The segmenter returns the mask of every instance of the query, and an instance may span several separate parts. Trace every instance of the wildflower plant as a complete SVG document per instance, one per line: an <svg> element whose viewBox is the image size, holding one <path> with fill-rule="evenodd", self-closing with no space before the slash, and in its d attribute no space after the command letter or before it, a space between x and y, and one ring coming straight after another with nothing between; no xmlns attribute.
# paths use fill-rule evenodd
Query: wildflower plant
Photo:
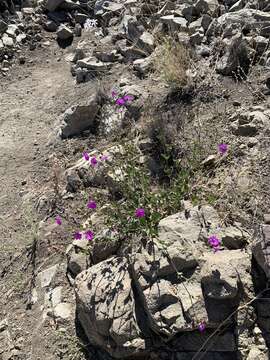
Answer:
<svg viewBox="0 0 270 360"><path fill-rule="evenodd" d="M87 31L93 30L92 29L97 27L98 23L97 19L87 19L84 24L84 29Z"/></svg>
<svg viewBox="0 0 270 360"><path fill-rule="evenodd" d="M115 90L112 90L111 95L112 103L118 107L124 107L129 104L134 100L134 97L131 95L126 94L122 93L120 92L122 91L117 90L113 89Z"/></svg>
<svg viewBox="0 0 270 360"><path fill-rule="evenodd" d="M127 243L134 238L139 239L153 239L157 238L158 232L158 225L161 219L178 211L181 209L181 201L185 195L189 192L189 178L187 173L183 171L179 171L178 176L171 179L169 184L159 186L152 177L146 165L140 162L140 154L135 145L125 145L125 153L120 155L114 166L118 163L122 174L125 176L118 181L119 195L120 199L114 200L104 209L108 227L116 231L120 241Z"/></svg>

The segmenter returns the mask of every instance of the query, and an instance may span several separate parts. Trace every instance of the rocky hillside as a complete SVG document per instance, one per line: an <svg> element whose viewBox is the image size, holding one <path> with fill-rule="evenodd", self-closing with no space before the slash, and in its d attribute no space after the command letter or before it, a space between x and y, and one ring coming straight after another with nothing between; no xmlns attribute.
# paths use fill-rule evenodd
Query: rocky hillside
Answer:
<svg viewBox="0 0 270 360"><path fill-rule="evenodd" d="M270 332L269 278L270 274L270 154L270 5L268 0L32 0L24 1L0 0L0 175L2 190L0 197L0 291L0 360L111 360L116 359L139 360L269 360Z"/></svg>

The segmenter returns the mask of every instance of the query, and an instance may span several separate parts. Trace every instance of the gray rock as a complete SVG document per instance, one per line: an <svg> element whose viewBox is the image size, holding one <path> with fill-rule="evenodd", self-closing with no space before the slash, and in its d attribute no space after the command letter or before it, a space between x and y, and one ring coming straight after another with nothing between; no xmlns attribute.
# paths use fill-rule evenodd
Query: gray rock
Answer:
<svg viewBox="0 0 270 360"><path fill-rule="evenodd" d="M240 249L247 245L248 239L248 234L244 231L238 228L231 226L230 227L226 227L222 232L221 239L223 245L228 249L232 250L236 249Z"/></svg>
<svg viewBox="0 0 270 360"><path fill-rule="evenodd" d="M270 241L270 225L266 225L262 226L262 237L258 239L257 240L253 245L252 248L252 252L255 259L258 264L264 272L267 278L269 279L270 277L270 245L269 247ZM261 315L264 316L269 316L268 309L267 311L268 315Z"/></svg>
<svg viewBox="0 0 270 360"><path fill-rule="evenodd" d="M269 37L270 33L270 13L264 12L259 10L251 9L245 9L247 8L241 10L229 13L226 13L213 21L209 27L208 34L211 35L217 34L221 35L225 28L233 24L237 26L239 30L244 29L247 31L255 30L257 34L262 36Z"/></svg>
<svg viewBox="0 0 270 360"><path fill-rule="evenodd" d="M145 31L139 38L136 43L136 46L143 50L147 55L151 54L151 53L154 49L154 39L153 35L148 32Z"/></svg>
<svg viewBox="0 0 270 360"><path fill-rule="evenodd" d="M57 25L54 21L50 20L49 20L45 22L44 27L47 31L54 32L58 31L57 30Z"/></svg>
<svg viewBox="0 0 270 360"><path fill-rule="evenodd" d="M80 178L76 172L74 172L67 175L67 182L66 189L68 192L75 193L80 189L82 183L80 179Z"/></svg>
<svg viewBox="0 0 270 360"><path fill-rule="evenodd" d="M13 47L14 45L14 40L6 34L5 33L2 37L2 42L4 46L9 47Z"/></svg>
<svg viewBox="0 0 270 360"><path fill-rule="evenodd" d="M0 19L0 34L2 34L7 30L8 26L6 22Z"/></svg>
<svg viewBox="0 0 270 360"><path fill-rule="evenodd" d="M176 31L187 31L187 20L183 17L176 16L172 15L165 15L167 16L163 16L160 18L160 22L163 24L165 24L169 31L173 32Z"/></svg>
<svg viewBox="0 0 270 360"><path fill-rule="evenodd" d="M78 22L76 25L75 23L74 31L74 35L78 37L80 37L82 34L82 27Z"/></svg>
<svg viewBox="0 0 270 360"><path fill-rule="evenodd" d="M248 45L246 40L239 33L230 39L224 39L225 50L225 54L218 60L216 67L216 71L224 75L232 75L237 76L239 73L243 75L247 73L249 67L250 61Z"/></svg>
<svg viewBox="0 0 270 360"><path fill-rule="evenodd" d="M179 15L184 17L188 22L192 22L195 17L196 19L199 15L198 12L194 4L183 3L185 4L181 4L179 8ZM175 12L177 13L178 11L176 10Z"/></svg>
<svg viewBox="0 0 270 360"><path fill-rule="evenodd" d="M87 15L83 13L76 13L74 18L75 18L76 23L80 23L78 24L83 25L88 18L88 15Z"/></svg>
<svg viewBox="0 0 270 360"><path fill-rule="evenodd" d="M77 61L77 67L78 67L92 71L98 72L103 72L109 70L112 66L113 64L109 62L103 63L105 62L99 61L93 57L89 57L87 58L81 59Z"/></svg>
<svg viewBox="0 0 270 360"><path fill-rule="evenodd" d="M247 359L248 360L265 360L267 359L267 355L260 351L257 347L253 347L249 352Z"/></svg>
<svg viewBox="0 0 270 360"><path fill-rule="evenodd" d="M44 304L45 308L47 309L56 307L57 305L61 303L62 299L62 291L63 287L59 286L56 287L52 289L49 289L49 291L45 293Z"/></svg>
<svg viewBox="0 0 270 360"><path fill-rule="evenodd" d="M197 352L208 337L210 333L200 334L196 331L197 323L204 320L209 328L215 329L235 310L243 296L243 287L247 296L252 288L250 255L241 250L222 250L214 254L207 241L208 234L217 232L220 220L216 211L210 206L193 207L190 203L185 202L183 212L168 217L160 222L158 240L149 243L127 259L119 256L114 256L93 266L76 276L75 285L78 317L90 342L108 352L115 358L123 359L127 356L134 356L141 351L145 351L145 337L149 338L154 332L156 341L174 339L172 335L181 334L181 342L178 337L169 345L178 351ZM211 347L211 352L235 352L237 346L233 331L228 331L217 336ZM226 324L234 326L234 319L229 319ZM146 350L151 352L151 344Z"/></svg>
<svg viewBox="0 0 270 360"><path fill-rule="evenodd" d="M65 320L71 318L73 310L73 305L69 303L64 303L64 302L56 305L53 311L55 317L58 318Z"/></svg>
<svg viewBox="0 0 270 360"><path fill-rule="evenodd" d="M117 50L113 50L109 51L94 51L93 54L99 61L104 62L115 62L121 60L121 55L117 53Z"/></svg>
<svg viewBox="0 0 270 360"><path fill-rule="evenodd" d="M219 9L219 5L218 0L198 0L195 5L195 7L198 12L198 13L203 14L217 15L218 9Z"/></svg>
<svg viewBox="0 0 270 360"><path fill-rule="evenodd" d="M244 8L245 4L245 0L238 0L235 4L230 7L229 12L233 12L238 11Z"/></svg>
<svg viewBox="0 0 270 360"><path fill-rule="evenodd" d="M268 124L269 120L268 116L265 115L262 111L256 110L254 111L246 112L239 114L236 115L232 118L233 122L231 125L232 132L236 135L245 136L253 136L255 135Z"/></svg>
<svg viewBox="0 0 270 360"><path fill-rule="evenodd" d="M204 37L204 33L203 31L199 31L195 33L190 36L190 44L194 46L195 45L200 45L202 42Z"/></svg>
<svg viewBox="0 0 270 360"><path fill-rule="evenodd" d="M6 29L6 34L10 37L14 39L15 39L17 34L19 33L19 29L17 25L13 24L9 24L8 27L7 31Z"/></svg>
<svg viewBox="0 0 270 360"><path fill-rule="evenodd" d="M27 35L25 34L20 34L16 36L16 43L25 43L27 38Z"/></svg>
<svg viewBox="0 0 270 360"><path fill-rule="evenodd" d="M69 39L73 37L73 31L65 25L61 24L63 25L60 25L56 33L57 33L57 36L59 40L65 40Z"/></svg>
<svg viewBox="0 0 270 360"><path fill-rule="evenodd" d="M98 96L95 94L90 97L88 101L83 105L78 104L71 107L64 113L63 118L63 122L61 126L60 135L63 139L72 136L77 135L93 126L97 114L99 110Z"/></svg>
<svg viewBox="0 0 270 360"><path fill-rule="evenodd" d="M150 56L144 59L138 59L133 62L133 66L134 70L138 72L140 75L144 76L151 71L152 67L152 59Z"/></svg>
<svg viewBox="0 0 270 360"><path fill-rule="evenodd" d="M64 4L64 0L47 0L46 7L47 10L53 12L51 11L55 11L63 2Z"/></svg>
<svg viewBox="0 0 270 360"><path fill-rule="evenodd" d="M136 44L132 46L128 46L125 44L121 43L119 44L118 42L117 46L118 50L123 57L124 57L126 61L133 61L137 59L145 58L148 54L137 46Z"/></svg>
<svg viewBox="0 0 270 360"><path fill-rule="evenodd" d="M128 270L129 266L125 259L115 257L93 266L89 269L81 273L76 277L75 284L75 288L78 317L86 335L91 343L102 348L115 357L120 359L134 352L138 351L138 345L144 346L144 342L139 335L139 329L134 316L135 303L130 275Z"/></svg>
<svg viewBox="0 0 270 360"><path fill-rule="evenodd" d="M37 277L38 277L40 284L41 288L44 288L50 286L58 270L59 266L58 264L57 264L39 273Z"/></svg>
<svg viewBox="0 0 270 360"><path fill-rule="evenodd" d="M79 250L76 250L76 245L69 250L67 255L68 259L68 263L67 268L69 273L71 273L71 276L74 278L80 273L84 270L85 270L89 267L87 263L88 259L88 256L83 252Z"/></svg>

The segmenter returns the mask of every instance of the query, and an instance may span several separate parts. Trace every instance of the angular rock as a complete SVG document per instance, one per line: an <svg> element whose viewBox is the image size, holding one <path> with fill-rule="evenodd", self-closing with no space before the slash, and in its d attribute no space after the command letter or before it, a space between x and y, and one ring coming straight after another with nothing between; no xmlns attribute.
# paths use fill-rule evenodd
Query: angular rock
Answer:
<svg viewBox="0 0 270 360"><path fill-rule="evenodd" d="M61 126L60 135L63 139L71 136L77 135L93 126L97 114L99 110L99 104L97 95L95 94L83 105L78 104L71 107L64 113L63 118L63 122Z"/></svg>
<svg viewBox="0 0 270 360"><path fill-rule="evenodd" d="M218 0L198 0L195 5L196 10L201 14L205 14L216 15L219 8L219 4Z"/></svg>
<svg viewBox="0 0 270 360"><path fill-rule="evenodd" d="M121 55L117 53L117 50L114 50L110 51L94 51L93 54L99 61L104 62L113 62L121 60Z"/></svg>
<svg viewBox="0 0 270 360"><path fill-rule="evenodd" d="M253 136L257 134L260 130L267 126L269 122L269 118L262 111L256 110L255 111L245 112L235 116L236 120L231 124L231 128L233 132L235 135L246 136Z"/></svg>
<svg viewBox="0 0 270 360"><path fill-rule="evenodd" d="M222 231L221 238L222 243L227 249L231 250L240 249L244 247L247 244L248 240L248 234L244 231L238 228L231 226L226 228Z"/></svg>
<svg viewBox="0 0 270 360"><path fill-rule="evenodd" d="M247 73L250 63L250 59L248 45L246 40L240 34L236 34L233 38L224 40L225 48L225 53L218 61L216 67L216 71L224 75L231 75L238 76L239 73L243 76Z"/></svg>
<svg viewBox="0 0 270 360"><path fill-rule="evenodd" d="M5 33L2 37L2 42L4 46L9 47L13 47L14 45L14 40L6 34Z"/></svg>
<svg viewBox="0 0 270 360"><path fill-rule="evenodd" d="M217 35L221 35L225 28L231 25L236 25L239 30L245 30L246 32L255 31L256 34L266 37L269 37L270 33L270 13L269 13L254 9L248 9L246 8L241 10L229 13L226 13L213 21L209 27L208 32L209 36L216 34Z"/></svg>
<svg viewBox="0 0 270 360"><path fill-rule="evenodd" d="M179 17L172 15L165 15L167 16L163 16L160 18L160 22L165 25L166 25L167 29L172 32L177 31L186 31L187 29L187 20L183 17Z"/></svg>
<svg viewBox="0 0 270 360"><path fill-rule="evenodd" d="M47 0L46 7L47 10L50 11L55 11L63 2L64 4L64 0Z"/></svg>
<svg viewBox="0 0 270 360"><path fill-rule="evenodd" d="M140 337L140 332L136 320L136 313L134 296L132 292L132 281L129 274L129 266L126 260L122 258L115 257L95 265L78 275L75 281L75 289L77 304L77 314L85 333L92 345L99 346L116 358L121 359L130 354L138 351L138 341L144 348L144 342Z"/></svg>
<svg viewBox="0 0 270 360"><path fill-rule="evenodd" d="M57 304L53 310L53 314L56 319L67 320L67 319L71 318L73 309L73 305L69 303L65 303L64 302Z"/></svg>
<svg viewBox="0 0 270 360"><path fill-rule="evenodd" d="M38 274L38 280L39 278L41 288L44 288L50 286L58 270L59 266L60 265L55 265L43 271Z"/></svg>
<svg viewBox="0 0 270 360"><path fill-rule="evenodd" d="M206 254L204 258L206 261L201 271L201 282L209 321L215 323L219 323L225 320L238 306L243 296L243 289L249 293L252 289L252 280L250 274L251 265L249 255L240 250L235 250L231 251L223 251L217 252L214 257L212 254ZM241 278L240 280L239 274L241 274Z"/></svg>
<svg viewBox="0 0 270 360"><path fill-rule="evenodd" d="M267 278L269 279L270 277L270 225L265 225L263 226L262 227L262 236L256 242L252 247L252 252L255 259L258 264L264 272Z"/></svg>
<svg viewBox="0 0 270 360"><path fill-rule="evenodd" d="M83 25L88 18L88 15L87 15L83 13L78 13L76 14L75 15L75 19L76 23L78 23L82 25Z"/></svg>
<svg viewBox="0 0 270 360"><path fill-rule="evenodd" d="M54 32L58 31L57 30L57 25L54 21L50 20L49 20L45 22L44 27L47 31Z"/></svg>
<svg viewBox="0 0 270 360"><path fill-rule="evenodd" d="M0 34L2 34L7 30L8 26L6 22L0 19Z"/></svg>
<svg viewBox="0 0 270 360"><path fill-rule="evenodd" d="M6 29L6 34L10 37L14 39L15 39L17 34L19 33L19 29L17 25L13 24L9 24L8 27L7 31Z"/></svg>
<svg viewBox="0 0 270 360"><path fill-rule="evenodd" d="M77 61L77 67L78 67L92 71L99 72L103 72L109 70L112 66L113 64L109 62L105 63L101 61L99 61L93 57L89 57L87 58L81 59Z"/></svg>
<svg viewBox="0 0 270 360"><path fill-rule="evenodd" d="M73 37L73 31L65 25L61 24L63 25L60 25L56 33L59 40L65 40L69 39Z"/></svg>
<svg viewBox="0 0 270 360"><path fill-rule="evenodd" d="M140 75L144 76L151 71L152 67L152 59L150 56L144 59L138 59L133 62L133 66L134 70L138 72Z"/></svg>

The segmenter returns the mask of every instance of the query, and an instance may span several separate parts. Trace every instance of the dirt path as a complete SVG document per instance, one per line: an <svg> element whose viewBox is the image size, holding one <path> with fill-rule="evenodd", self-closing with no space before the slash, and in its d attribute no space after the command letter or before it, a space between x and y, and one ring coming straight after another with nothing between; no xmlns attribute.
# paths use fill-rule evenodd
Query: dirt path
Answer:
<svg viewBox="0 0 270 360"><path fill-rule="evenodd" d="M25 78L8 83L1 86L0 101L1 106L0 119L0 172L1 186L0 207L1 231L3 235L1 242L7 245L16 247L21 245L18 236L16 223L20 220L23 203L22 198L24 193L28 191L35 173L41 151L46 143L48 131L55 118L55 99L59 94L67 76L63 76L63 67L67 73L67 67L57 63L42 67L30 68Z"/></svg>

